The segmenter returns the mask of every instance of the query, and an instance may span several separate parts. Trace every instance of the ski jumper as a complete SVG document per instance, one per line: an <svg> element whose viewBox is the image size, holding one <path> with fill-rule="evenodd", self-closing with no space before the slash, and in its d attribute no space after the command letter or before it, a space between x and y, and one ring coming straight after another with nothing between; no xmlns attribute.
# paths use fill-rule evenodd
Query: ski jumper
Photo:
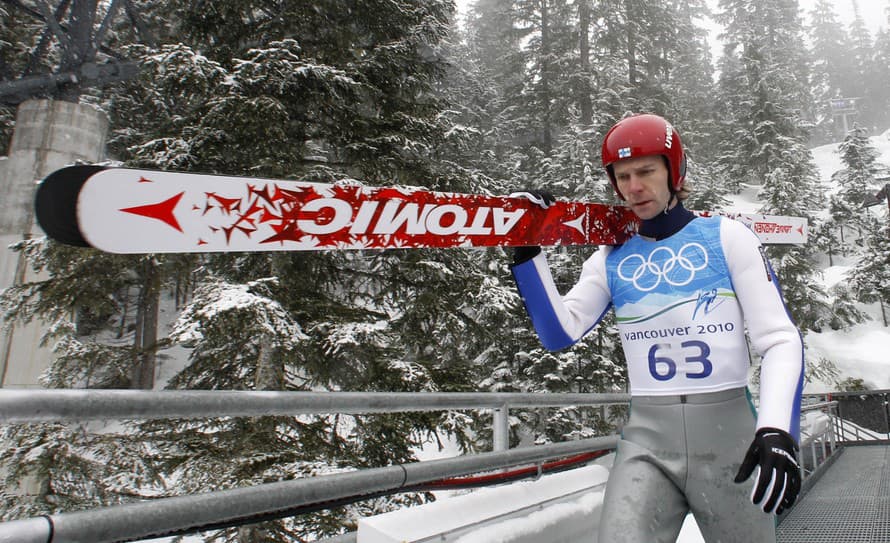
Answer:
<svg viewBox="0 0 890 543"><path fill-rule="evenodd" d="M641 233L619 247L602 247L586 261L577 284L563 297L557 292L544 253L511 268L530 317L544 346L550 350L564 349L582 338L613 307L626 358L632 399L630 418L623 431L605 495L599 542L674 542L687 512L692 511L707 542L775 542L775 521L750 503L748 486L732 483L755 429L766 427L783 429L799 440L799 410L804 371L802 338L786 310L776 279L756 236L741 223L720 217L696 218L679 204L667 213L642 223ZM746 326L751 345L762 358L759 413L755 414L747 393L749 359Z"/></svg>

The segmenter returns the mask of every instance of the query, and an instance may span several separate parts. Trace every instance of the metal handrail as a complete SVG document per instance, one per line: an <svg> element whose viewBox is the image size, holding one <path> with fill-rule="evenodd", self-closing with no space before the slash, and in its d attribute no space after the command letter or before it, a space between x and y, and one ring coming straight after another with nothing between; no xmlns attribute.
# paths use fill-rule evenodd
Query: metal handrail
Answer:
<svg viewBox="0 0 890 543"><path fill-rule="evenodd" d="M0 542L115 541L183 534L214 527L243 523L293 512L310 505L351 498L404 491L430 481L493 470L579 453L615 448L618 435L535 447L507 450L295 480L251 487L150 501L9 522L0 524ZM0 389L0 422L67 421L317 414L322 413L360 414L467 409L494 409L495 425L506 424L506 412L512 408L578 406L625 404L631 399L629 394L445 393L206 391L65 390ZM805 406L800 411L826 410L832 420L826 431L810 441L815 462L817 441L821 444L824 460L826 439L830 440L832 453L838 422L836 400Z"/></svg>
<svg viewBox="0 0 890 543"><path fill-rule="evenodd" d="M474 393L429 392L407 393L370 392L311 392L168 390L159 391L68 389L37 390L29 389L0 389L0 423L177 418L318 414L323 413L362 414L420 411L582 406L624 404L630 400L630 394L540 393Z"/></svg>
<svg viewBox="0 0 890 543"><path fill-rule="evenodd" d="M236 525L274 516L285 516L302 506L321 504L352 497L393 493L447 477L466 475L581 453L615 448L620 437L615 435L596 438L377 468L186 496L176 497L0 523L0 543L52 543L86 541L98 543L133 540L184 534L226 525Z"/></svg>
<svg viewBox="0 0 890 543"><path fill-rule="evenodd" d="M614 448L619 436L612 436L532 447L505 450L509 408L590 406L628 403L629 394L449 393L315 392L167 390L163 391L64 389L47 390L0 389L0 423L31 423L36 422L280 415L285 416L335 413L356 414L473 409L493 409L494 417L496 452L350 472L223 491L151 501L9 522L0 524L0 542L114 541L189 533L208 527L237 524L315 504L357 497L402 491L428 482L576 454Z"/></svg>
<svg viewBox="0 0 890 543"><path fill-rule="evenodd" d="M810 404L805 405L801 407L801 413L810 411L826 409L832 410L835 409L838 404L838 401L825 401L827 402L822 402Z"/></svg>
<svg viewBox="0 0 890 543"><path fill-rule="evenodd" d="M886 439L876 432L853 424L847 420L839 416L837 411L839 403L836 399L829 401L811 404L802 408L801 411L821 410L825 409L830 417L832 437L844 442L875 441L881 441ZM847 427L852 425L852 430ZM832 442L832 448L834 448L834 442Z"/></svg>
<svg viewBox="0 0 890 543"><path fill-rule="evenodd" d="M839 436L842 441L849 442L874 441L886 441L886 438L868 429L851 423L842 418L838 418L838 424L837 424ZM852 429L848 428L852 425Z"/></svg>
<svg viewBox="0 0 890 543"><path fill-rule="evenodd" d="M813 484L806 479L819 473L823 465L829 462L831 458L837 451L836 443L837 401L829 401L806 405L801 407L801 415L807 412L816 411L823 411L828 417L828 423L821 433L808 435L805 440L801 435L801 455L803 455L808 446L811 458L811 468L807 470L805 463L801 461L800 468L802 478L806 483ZM821 452L821 456L817 451L817 445Z"/></svg>

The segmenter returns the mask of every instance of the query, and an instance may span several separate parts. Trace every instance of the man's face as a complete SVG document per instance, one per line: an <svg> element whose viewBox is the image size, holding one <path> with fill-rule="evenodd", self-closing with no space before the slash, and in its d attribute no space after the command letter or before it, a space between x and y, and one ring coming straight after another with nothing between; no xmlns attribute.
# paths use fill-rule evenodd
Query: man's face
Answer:
<svg viewBox="0 0 890 543"><path fill-rule="evenodd" d="M661 156L646 156L621 160L613 164L613 169L618 189L621 193L632 210L640 219L645 220L653 218L663 211L671 200L671 196L668 186L669 173L665 162Z"/></svg>

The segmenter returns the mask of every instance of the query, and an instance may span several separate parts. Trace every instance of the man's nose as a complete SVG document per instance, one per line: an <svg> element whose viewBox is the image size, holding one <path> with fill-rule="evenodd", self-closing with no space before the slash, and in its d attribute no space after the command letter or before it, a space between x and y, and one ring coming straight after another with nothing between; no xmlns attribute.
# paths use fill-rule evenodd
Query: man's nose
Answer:
<svg viewBox="0 0 890 543"><path fill-rule="evenodd" d="M628 176L627 183L627 190L630 192L639 192L643 188L643 184L639 176L632 174Z"/></svg>

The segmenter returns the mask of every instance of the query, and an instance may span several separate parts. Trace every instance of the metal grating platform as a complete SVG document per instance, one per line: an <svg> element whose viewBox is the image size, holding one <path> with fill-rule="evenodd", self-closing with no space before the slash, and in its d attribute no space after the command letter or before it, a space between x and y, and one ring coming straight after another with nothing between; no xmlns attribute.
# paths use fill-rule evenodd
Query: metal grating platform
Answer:
<svg viewBox="0 0 890 543"><path fill-rule="evenodd" d="M890 543L890 446L852 446L844 449L842 454L780 524L777 533L778 543Z"/></svg>

